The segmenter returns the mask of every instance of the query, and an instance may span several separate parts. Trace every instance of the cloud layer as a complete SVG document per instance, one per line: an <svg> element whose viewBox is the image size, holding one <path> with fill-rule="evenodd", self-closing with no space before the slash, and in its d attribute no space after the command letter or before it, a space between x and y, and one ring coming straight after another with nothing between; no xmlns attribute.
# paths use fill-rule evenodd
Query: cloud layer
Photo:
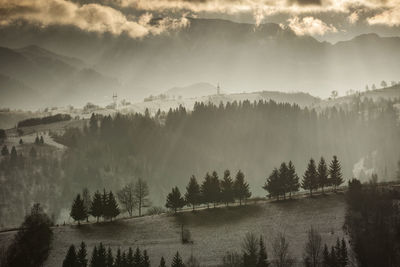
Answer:
<svg viewBox="0 0 400 267"><path fill-rule="evenodd" d="M124 33L133 38L139 38L151 34L159 34L166 30L179 28L187 26L189 22L186 18L177 19L165 18L161 20L155 25L151 24L152 15L148 13L136 18L129 19L121 12L109 6L94 4L79 5L65 0L21 0L17 1L11 0L0 0L0 25L8 25L19 20L23 20L43 26L56 25L72 25L89 32L108 33L119 35Z"/></svg>
<svg viewBox="0 0 400 267"><path fill-rule="evenodd" d="M188 26L189 20L185 18L186 13L194 17L199 13L206 13L230 15L241 14L250 14L253 18L256 25L262 24L267 17L283 13L287 17L280 23L290 28L298 35L323 35L327 33L333 33L343 30L339 28L344 24L353 25L359 23L373 25L400 26L400 0L91 0L90 4L80 4L78 0L0 0L0 25L8 25L20 20L24 20L41 26L56 25L72 25L86 31L102 33L106 32L117 35L126 34L133 38L138 38L153 34L160 34L165 31L177 29ZM320 15L329 13L336 14L343 14L346 19L335 24L323 20ZM163 19L155 26L151 21L153 14L161 15ZM126 15L139 13L143 15L137 16Z"/></svg>

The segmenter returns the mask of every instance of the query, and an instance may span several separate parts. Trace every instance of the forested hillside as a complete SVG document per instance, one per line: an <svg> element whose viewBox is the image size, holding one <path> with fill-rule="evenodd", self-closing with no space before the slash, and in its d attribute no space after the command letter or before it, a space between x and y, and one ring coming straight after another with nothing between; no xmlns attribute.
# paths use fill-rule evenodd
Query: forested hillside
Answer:
<svg viewBox="0 0 400 267"><path fill-rule="evenodd" d="M21 170L3 161L0 172L3 197L10 200L11 206L1 208L2 215L10 214L10 208L16 212L24 209L12 209L13 204L20 208L20 199L24 198L26 202L38 200L39 195L23 193L40 191L41 195L48 194L49 209L56 215L61 211L60 207L67 207L76 193L87 187L92 192L105 188L117 191L128 182L141 177L149 183L150 197L153 205L162 205L172 186L184 187L189 177L193 174L201 180L209 170L215 170L221 175L226 168L236 173L240 168L245 175L254 196L264 196L265 192L262 187L273 168L283 161L292 161L299 175L303 175L306 164L311 157L317 160L322 156L329 158L336 154L341 162L344 179L352 178L354 165L362 159L365 168L372 168L382 180L394 178L400 151L398 115L394 105L398 100L384 100L376 102L356 99L346 111L329 108L319 112L294 105L262 101L252 103L248 101L229 103L217 106L212 104L197 103L191 113L182 108L171 110L167 113L159 112L152 118L149 113L124 115L118 114L113 117L93 114L87 126L82 128L70 128L63 134L54 136L55 140L69 147L60 158L53 153L46 153L44 147L38 147L39 153L33 156L25 150L17 149L19 156L17 162L22 161L24 166ZM40 180L27 179L32 175ZM18 190L22 196L15 194Z"/></svg>

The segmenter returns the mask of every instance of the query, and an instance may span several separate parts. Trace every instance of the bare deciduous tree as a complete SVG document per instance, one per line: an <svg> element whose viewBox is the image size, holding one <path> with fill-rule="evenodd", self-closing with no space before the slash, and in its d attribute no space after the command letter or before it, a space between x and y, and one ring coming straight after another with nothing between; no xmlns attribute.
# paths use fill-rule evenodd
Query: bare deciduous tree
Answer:
<svg viewBox="0 0 400 267"><path fill-rule="evenodd" d="M272 248L273 260L272 259L273 266L280 267L289 267L293 266L294 262L290 254L289 248L289 244L286 240L286 238L284 234L283 233L279 233L275 238L272 244Z"/></svg>
<svg viewBox="0 0 400 267"><path fill-rule="evenodd" d="M321 236L318 232L314 227L311 227L307 234L307 242L304 249L304 253L303 258L305 266L310 267L316 267L320 266L322 253L322 240Z"/></svg>
<svg viewBox="0 0 400 267"><path fill-rule="evenodd" d="M134 189L134 193L135 201L136 201L139 213L139 216L141 216L141 209L147 204L148 200L147 198L149 194L149 189L147 183L143 179L139 178L135 185Z"/></svg>
<svg viewBox="0 0 400 267"><path fill-rule="evenodd" d="M135 196L135 187L133 183L128 183L130 184L125 185L117 194L119 202L121 203L124 208L129 214L129 216L132 216L134 210L137 206L137 204Z"/></svg>

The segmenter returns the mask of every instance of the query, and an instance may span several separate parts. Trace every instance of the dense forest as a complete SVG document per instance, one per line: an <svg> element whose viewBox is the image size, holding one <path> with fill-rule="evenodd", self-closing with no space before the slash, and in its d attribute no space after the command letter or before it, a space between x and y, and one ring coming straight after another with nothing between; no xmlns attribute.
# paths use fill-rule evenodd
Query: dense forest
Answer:
<svg viewBox="0 0 400 267"><path fill-rule="evenodd" d="M365 168L371 168L383 179L391 179L395 177L400 148L400 130L397 111L394 106L399 100L389 100L373 101L366 99L355 98L352 104L345 109L329 108L319 111L288 104L264 101L252 103L248 101L228 103L219 105L200 103L196 103L193 111L189 112L182 107L165 113L158 112L152 116L148 113L107 116L93 114L84 128L69 128L63 135L53 135L53 139L69 147L60 157L43 149L35 156L22 152L18 156L24 163L24 168L14 168L4 159L0 167L2 198L7 199L19 207L23 198L25 209L15 209L4 207L0 209L2 217L21 210L21 218L31 202L54 203L49 205L50 213L58 214L61 206L67 208L77 192L86 187L92 192L106 188L116 192L129 182L138 178L144 179L148 183L153 206L162 206L171 187L176 185L182 189L186 186L187 179L192 175L202 178L209 169L222 173L226 168L236 172L240 169L245 173L253 196L262 196L266 194L262 186L273 169L283 161L290 160L295 166L299 166L297 173L304 173L306 164L311 157L317 159L322 155L330 158L335 154L341 161L343 179L347 180L354 176L353 170L356 163L362 160ZM43 195L47 201L40 201ZM19 218L14 213L12 218Z"/></svg>

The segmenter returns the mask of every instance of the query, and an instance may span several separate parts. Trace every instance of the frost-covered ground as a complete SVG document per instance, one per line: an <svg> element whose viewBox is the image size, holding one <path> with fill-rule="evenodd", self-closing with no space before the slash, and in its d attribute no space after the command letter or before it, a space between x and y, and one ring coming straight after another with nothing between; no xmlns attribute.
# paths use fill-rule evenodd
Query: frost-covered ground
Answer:
<svg viewBox="0 0 400 267"><path fill-rule="evenodd" d="M185 260L192 254L200 260L202 266L214 266L220 263L222 256L228 251L235 251L240 252L242 239L247 232L252 232L257 236L262 234L267 242L268 253L271 258L271 241L278 232L284 232L290 242L290 250L297 260L300 261L306 238L306 231L312 225L317 228L322 235L324 243L332 244L338 236L343 237L342 229L345 211L344 195L331 195L312 199L308 198L279 203L262 202L244 207L235 207L227 209L221 208L200 211L195 213L188 212L175 216L165 214L125 220L120 220L110 224L90 224L79 227L73 226L62 226L54 228L55 236L52 250L45 266L50 267L62 266L62 262L69 245L73 243L77 246L82 240L86 242L90 252L95 244L102 242L107 246L111 246L114 252L119 247L125 249L130 246L148 250L153 267L158 266L160 258L164 256L169 264L177 249ZM181 225L183 221L185 228L190 230L194 243L183 245L180 241ZM11 232L0 234L0 245L10 238Z"/></svg>

